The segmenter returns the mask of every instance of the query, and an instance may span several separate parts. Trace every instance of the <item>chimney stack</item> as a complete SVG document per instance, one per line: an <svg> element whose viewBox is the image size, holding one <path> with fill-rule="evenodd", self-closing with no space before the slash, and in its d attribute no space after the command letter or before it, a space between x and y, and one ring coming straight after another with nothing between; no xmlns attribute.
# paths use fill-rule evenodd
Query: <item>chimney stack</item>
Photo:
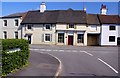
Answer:
<svg viewBox="0 0 120 78"><path fill-rule="evenodd" d="M44 12L46 9L46 7L45 2L42 2L40 6L40 12Z"/></svg>
<svg viewBox="0 0 120 78"><path fill-rule="evenodd" d="M83 9L86 13L86 7L85 7Z"/></svg>
<svg viewBox="0 0 120 78"><path fill-rule="evenodd" d="M107 13L107 9L106 5L103 5L102 3L101 8L101 14L106 15Z"/></svg>

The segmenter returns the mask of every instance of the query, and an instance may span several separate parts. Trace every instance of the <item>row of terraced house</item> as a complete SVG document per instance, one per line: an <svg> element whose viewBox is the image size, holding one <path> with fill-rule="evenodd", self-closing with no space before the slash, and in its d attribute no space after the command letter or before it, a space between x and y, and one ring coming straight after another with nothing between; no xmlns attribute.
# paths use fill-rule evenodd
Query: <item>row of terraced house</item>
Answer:
<svg viewBox="0 0 120 78"><path fill-rule="evenodd" d="M10 14L11 15L1 17L0 21L1 21L1 29L0 33L2 33L0 36L1 38L5 39L9 39L13 38L18 39L26 39L28 40L30 44L44 44L67 45L85 46L98 45L102 45L100 46L109 45L117 45L120 38L120 24L120 19L119 15L108 15L107 13L107 9L106 5L102 5L100 11L102 13L98 14L90 14L86 12L86 8L85 8L82 10L74 10L70 8L71 9L65 10L46 10L46 5L43 1L40 6L40 10L28 11L29 12Z"/></svg>

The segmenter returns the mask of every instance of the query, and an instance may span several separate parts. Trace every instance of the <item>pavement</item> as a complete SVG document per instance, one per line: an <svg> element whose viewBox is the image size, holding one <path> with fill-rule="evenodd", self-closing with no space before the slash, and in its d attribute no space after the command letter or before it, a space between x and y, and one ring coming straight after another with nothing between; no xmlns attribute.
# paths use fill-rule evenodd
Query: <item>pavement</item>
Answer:
<svg viewBox="0 0 120 78"><path fill-rule="evenodd" d="M39 52L48 53L55 56L61 60L62 64L62 72L61 70L60 76L104 76L102 77L107 76L118 76L118 47L108 47L92 46L83 47L77 46L61 46L45 45L32 45L30 46L32 51Z"/></svg>
<svg viewBox="0 0 120 78"><path fill-rule="evenodd" d="M47 54L35 52L33 51L31 51L30 54L29 63L27 67L22 68L22 69L12 73L7 76L55 76L56 73L59 65L59 61L53 57Z"/></svg>

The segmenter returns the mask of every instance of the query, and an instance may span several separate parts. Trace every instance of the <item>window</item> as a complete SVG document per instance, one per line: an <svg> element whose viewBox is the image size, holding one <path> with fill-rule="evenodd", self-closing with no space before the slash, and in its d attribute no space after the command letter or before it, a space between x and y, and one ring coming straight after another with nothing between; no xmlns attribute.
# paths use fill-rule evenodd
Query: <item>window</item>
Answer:
<svg viewBox="0 0 120 78"><path fill-rule="evenodd" d="M109 36L109 42L115 42L115 36Z"/></svg>
<svg viewBox="0 0 120 78"><path fill-rule="evenodd" d="M114 26L109 26L109 30L116 30L116 27Z"/></svg>
<svg viewBox="0 0 120 78"><path fill-rule="evenodd" d="M74 28L74 24L69 24L69 28Z"/></svg>
<svg viewBox="0 0 120 78"><path fill-rule="evenodd" d="M58 43L64 43L64 33L58 33Z"/></svg>
<svg viewBox="0 0 120 78"><path fill-rule="evenodd" d="M45 34L45 41L51 41L51 34Z"/></svg>
<svg viewBox="0 0 120 78"><path fill-rule="evenodd" d="M15 39L18 39L18 32L16 30L15 35Z"/></svg>
<svg viewBox="0 0 120 78"><path fill-rule="evenodd" d="M15 26L18 26L18 20L16 18L15 22Z"/></svg>
<svg viewBox="0 0 120 78"><path fill-rule="evenodd" d="M4 39L7 39L7 32L6 31L2 32L4 33Z"/></svg>
<svg viewBox="0 0 120 78"><path fill-rule="evenodd" d="M84 34L78 34L77 41L79 43L84 43Z"/></svg>
<svg viewBox="0 0 120 78"><path fill-rule="evenodd" d="M32 25L27 25L27 29L32 29Z"/></svg>
<svg viewBox="0 0 120 78"><path fill-rule="evenodd" d="M7 20L4 20L4 26L7 26Z"/></svg>
<svg viewBox="0 0 120 78"><path fill-rule="evenodd" d="M45 25L46 29L50 30L50 26L51 28L50 24L47 24Z"/></svg>

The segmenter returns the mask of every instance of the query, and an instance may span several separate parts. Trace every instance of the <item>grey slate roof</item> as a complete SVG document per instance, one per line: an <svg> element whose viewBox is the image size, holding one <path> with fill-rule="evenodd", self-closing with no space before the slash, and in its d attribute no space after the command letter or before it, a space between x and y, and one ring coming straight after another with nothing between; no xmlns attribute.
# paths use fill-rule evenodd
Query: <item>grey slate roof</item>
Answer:
<svg viewBox="0 0 120 78"><path fill-rule="evenodd" d="M11 18L18 17L22 17L25 13L26 15L26 12L22 12L20 13L16 13L5 16L1 17L4 18Z"/></svg>
<svg viewBox="0 0 120 78"><path fill-rule="evenodd" d="M39 10L35 11L29 11L24 19L23 18L22 24L27 23L81 23L86 24L87 23L86 20L86 12L78 10L74 10L68 9L70 10L48 10L43 13L40 13Z"/></svg>
<svg viewBox="0 0 120 78"><path fill-rule="evenodd" d="M97 14L87 14L87 24L92 25L90 24L94 25L92 24L96 25L99 25L100 24Z"/></svg>

